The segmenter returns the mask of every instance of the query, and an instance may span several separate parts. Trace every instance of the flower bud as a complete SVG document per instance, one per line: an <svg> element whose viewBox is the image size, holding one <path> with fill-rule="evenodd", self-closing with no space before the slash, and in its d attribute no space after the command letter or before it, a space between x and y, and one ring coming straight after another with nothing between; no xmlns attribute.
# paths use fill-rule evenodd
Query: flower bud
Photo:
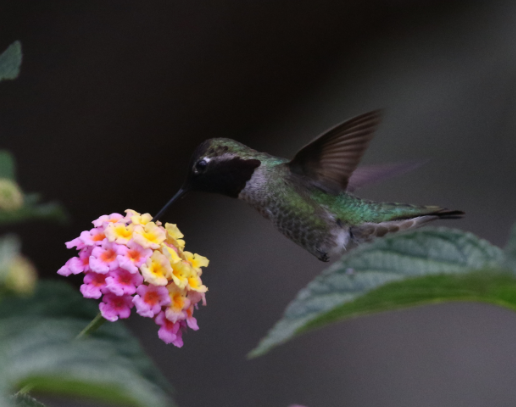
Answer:
<svg viewBox="0 0 516 407"><path fill-rule="evenodd" d="M20 208L23 204L23 195L18 185L13 181L9 179L4 178L0 178L0 210L13 211Z"/></svg>

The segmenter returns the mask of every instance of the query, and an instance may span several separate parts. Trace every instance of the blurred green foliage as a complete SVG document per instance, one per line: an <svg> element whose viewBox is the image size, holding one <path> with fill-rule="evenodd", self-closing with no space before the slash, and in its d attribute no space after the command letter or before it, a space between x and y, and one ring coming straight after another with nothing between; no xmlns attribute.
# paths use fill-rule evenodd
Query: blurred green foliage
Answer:
<svg viewBox="0 0 516 407"><path fill-rule="evenodd" d="M20 254L20 241L15 235L8 235L0 238L0 299L5 295L11 294L26 295L32 293L36 284L37 276L36 271L32 263Z"/></svg>
<svg viewBox="0 0 516 407"><path fill-rule="evenodd" d="M0 150L0 225L16 223L17 222L36 219L58 221L64 222L67 218L66 213L60 204L54 202L39 204L40 198L38 194L23 194L15 179L15 162L13 157L8 151Z"/></svg>
<svg viewBox="0 0 516 407"><path fill-rule="evenodd" d="M12 404L17 407L45 407L44 405L33 398L26 394L21 394L21 393L10 397L11 404Z"/></svg>
<svg viewBox="0 0 516 407"><path fill-rule="evenodd" d="M12 296L4 299L0 304L0 405L10 406L10 394L26 387L32 392L42 392L66 396L81 397L128 406L150 406L163 407L173 405L168 393L170 386L150 359L145 355L138 342L121 323L106 324L88 336L75 340L76 336L98 313L97 304L84 300L78 291L65 283L52 281L40 281L34 295L29 298Z"/></svg>
<svg viewBox="0 0 516 407"><path fill-rule="evenodd" d="M14 181L15 179L15 166L14 159L11 153L5 150L0 150L0 179L5 178L3 179L8 179Z"/></svg>
<svg viewBox="0 0 516 407"><path fill-rule="evenodd" d="M26 392L44 392L62 396L81 397L128 406L151 406L162 407L174 405L168 393L170 386L150 359L145 355L138 342L121 324L108 324L92 334L76 339L78 335L99 312L96 304L86 301L76 290L64 283L42 281L36 284L36 272L31 263L20 254L21 242L15 235L8 235L0 238L0 406L41 407L41 403L30 396ZM66 221L66 214L60 203L39 203L40 199L37 194L24 194L16 181L15 159L8 151L0 150L0 225L39 219L55 221ZM18 75L22 56L20 42L14 42L0 57L0 79L14 79Z"/></svg>
<svg viewBox="0 0 516 407"><path fill-rule="evenodd" d="M16 41L7 48L0 56L0 81L6 79L15 79L19 73L22 60L22 54L21 43L18 41Z"/></svg>

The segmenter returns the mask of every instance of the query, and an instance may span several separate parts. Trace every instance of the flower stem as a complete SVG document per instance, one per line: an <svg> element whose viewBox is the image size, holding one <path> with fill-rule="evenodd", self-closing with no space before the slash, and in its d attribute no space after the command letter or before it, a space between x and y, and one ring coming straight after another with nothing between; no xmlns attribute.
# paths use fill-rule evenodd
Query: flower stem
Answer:
<svg viewBox="0 0 516 407"><path fill-rule="evenodd" d="M96 330L106 321L99 312L99 314L74 338L77 340L84 336L88 335ZM27 384L15 394L19 395L27 394L34 388L34 384Z"/></svg>
<svg viewBox="0 0 516 407"><path fill-rule="evenodd" d="M102 316L100 313L77 335L75 339L79 339L84 336L88 335L96 330L106 321Z"/></svg>

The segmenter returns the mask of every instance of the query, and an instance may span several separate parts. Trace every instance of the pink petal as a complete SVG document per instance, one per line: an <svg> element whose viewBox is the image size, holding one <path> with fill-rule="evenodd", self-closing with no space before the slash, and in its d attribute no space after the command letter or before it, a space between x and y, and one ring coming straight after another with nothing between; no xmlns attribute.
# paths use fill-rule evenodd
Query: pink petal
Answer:
<svg viewBox="0 0 516 407"><path fill-rule="evenodd" d="M117 321L119 317L115 309L109 304L102 302L99 304L99 308L102 315L106 320L113 322Z"/></svg>
<svg viewBox="0 0 516 407"><path fill-rule="evenodd" d="M100 273L106 273L108 270L112 270L118 268L118 263L116 254L117 244L105 242L101 247L96 247L92 250L92 254L90 257L90 268L94 271Z"/></svg>
<svg viewBox="0 0 516 407"><path fill-rule="evenodd" d="M140 315L144 317L148 317L152 318L162 309L158 306L152 306L145 302L139 295L135 295L133 298L133 303L135 304L136 308L136 312ZM157 312L156 310L157 307Z"/></svg>
<svg viewBox="0 0 516 407"><path fill-rule="evenodd" d="M104 291L106 284L105 279L106 281L106 275L94 273L89 271L84 278L84 284L80 288L81 292L85 298L93 298L97 299L101 297L103 291Z"/></svg>
<svg viewBox="0 0 516 407"><path fill-rule="evenodd" d="M65 265L60 268L57 272L58 274L66 277L72 274L72 272L69 267L67 262Z"/></svg>
<svg viewBox="0 0 516 407"><path fill-rule="evenodd" d="M172 342L173 345L180 348L183 346L183 341L182 336L184 331L186 327L185 321L181 321L179 324L178 322L179 328L176 334L176 337Z"/></svg>
<svg viewBox="0 0 516 407"><path fill-rule="evenodd" d="M195 331L199 330L199 327L196 318L192 316L193 317L188 317L186 320L188 327Z"/></svg>
<svg viewBox="0 0 516 407"><path fill-rule="evenodd" d="M172 343L180 348L182 346L182 341L180 337L178 341L178 336L180 325L179 323L174 323L165 318L165 314L162 312L158 314L155 320L156 323L161 326L158 332L158 337L162 340L167 344ZM181 342L181 346L175 344Z"/></svg>
<svg viewBox="0 0 516 407"><path fill-rule="evenodd" d="M79 255L80 258L82 259L87 257L88 259L91 254L93 249L93 247L89 246L85 246L84 248L80 250Z"/></svg>
<svg viewBox="0 0 516 407"><path fill-rule="evenodd" d="M128 295L118 296L111 293L108 293L103 296L102 302L99 304L99 308L103 317L108 320L113 322L119 318L128 318L130 314L130 310L134 305L132 302L132 297Z"/></svg>
<svg viewBox="0 0 516 407"><path fill-rule="evenodd" d="M103 215L97 219L92 222L95 227L99 227L104 226L111 222L116 222L121 220L125 218L121 214L115 213L113 213L109 215Z"/></svg>
<svg viewBox="0 0 516 407"><path fill-rule="evenodd" d="M83 241L79 238L77 238L65 243L65 244L68 249L75 247L79 250L85 247L85 245Z"/></svg>
<svg viewBox="0 0 516 407"><path fill-rule="evenodd" d="M122 256L126 255L126 254L129 249L126 245L118 244L115 249L117 254L118 255L122 255Z"/></svg>
<svg viewBox="0 0 516 407"><path fill-rule="evenodd" d="M80 258L76 257L73 258L72 258L68 261L68 265L70 270L73 274L79 274L84 271L85 267L83 262Z"/></svg>
<svg viewBox="0 0 516 407"><path fill-rule="evenodd" d="M134 294L136 291L136 287L140 285L143 281L143 277L139 274L132 274L126 270L118 269L111 272L109 277L106 278L106 288L115 295L120 296L125 294L130 295Z"/></svg>
<svg viewBox="0 0 516 407"><path fill-rule="evenodd" d="M117 256L117 260L120 267L134 273L138 272L138 267L142 266L153 253L153 249L145 249L138 244L133 241L128 242L128 247L119 245L122 248L116 252L121 256ZM139 256L139 258L136 262L132 256L136 252Z"/></svg>
<svg viewBox="0 0 516 407"><path fill-rule="evenodd" d="M190 300L191 304L196 304L202 300L204 307L206 304L205 293L201 293L196 291L190 291L188 294L188 299Z"/></svg>
<svg viewBox="0 0 516 407"><path fill-rule="evenodd" d="M101 297L102 296L102 292L99 288L92 285L90 285L84 284L80 286L80 291L82 294L84 298L90 298L97 299Z"/></svg>
<svg viewBox="0 0 516 407"><path fill-rule="evenodd" d="M129 259L123 256L119 255L117 257L119 267L126 270L131 273L138 273L138 267Z"/></svg>
<svg viewBox="0 0 516 407"><path fill-rule="evenodd" d="M137 313L145 317L153 317L161 311L162 306L169 305L171 301L166 287L160 287L152 285L147 286L145 285L141 285L136 289L137 295L132 299L137 309Z"/></svg>
<svg viewBox="0 0 516 407"><path fill-rule="evenodd" d="M89 263L91 270L97 273L105 274L109 272L109 267L104 263L93 256L90 256Z"/></svg>
<svg viewBox="0 0 516 407"><path fill-rule="evenodd" d="M172 344L177 347L180 348L183 346L183 342L182 335L183 334L182 330L179 330L177 334L176 333L176 337L173 341L172 339Z"/></svg>
<svg viewBox="0 0 516 407"><path fill-rule="evenodd" d="M89 231L85 231L81 232L79 239L85 244L83 245L92 246L100 246L106 239L104 236L103 238L98 240L93 238L99 235L104 234L104 230L102 229L98 229L94 228Z"/></svg>

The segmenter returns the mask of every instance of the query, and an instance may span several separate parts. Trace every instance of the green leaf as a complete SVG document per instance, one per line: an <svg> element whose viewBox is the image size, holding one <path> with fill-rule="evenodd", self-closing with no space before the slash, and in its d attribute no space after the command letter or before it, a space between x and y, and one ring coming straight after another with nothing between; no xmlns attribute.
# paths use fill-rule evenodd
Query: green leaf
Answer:
<svg viewBox="0 0 516 407"><path fill-rule="evenodd" d="M168 393L170 386L141 348L138 342L124 327L121 322L105 324L89 336L74 340L78 333L96 316L98 309L95 302L84 300L78 292L63 282L41 282L33 298L7 298L0 302L0 405L12 406L8 395L26 387L35 392L42 392L77 398L81 397L128 406L150 406L163 407L173 405Z"/></svg>
<svg viewBox="0 0 516 407"><path fill-rule="evenodd" d="M484 292L475 275L465 275L473 270L486 269L499 269L504 257L503 252L498 248L472 234L448 228L427 228L378 240L372 243L364 245L345 255L298 293L297 297L287 308L283 317L251 353L249 357L256 357L308 330L328 323L360 315L418 304L466 299L493 302L506 305L505 301L496 302L493 296L497 291ZM496 275L497 281L513 280L511 275ZM459 288L466 280L471 287L464 293ZM453 276L467 279L457 281Z"/></svg>
<svg viewBox="0 0 516 407"><path fill-rule="evenodd" d="M420 305L453 301L471 301L486 302L516 310L516 277L511 273L505 271L488 269L484 270L476 270L463 274L441 274L409 279L397 282L389 283L362 296L351 302L342 305L325 314L319 316L306 324L300 332L306 331L340 320L385 311L410 307Z"/></svg>
<svg viewBox="0 0 516 407"><path fill-rule="evenodd" d="M512 228L509 240L504 250L506 258L505 263L506 267L510 268L514 272L516 273L516 223Z"/></svg>
<svg viewBox="0 0 516 407"><path fill-rule="evenodd" d="M14 210L0 210L0 225L10 224L23 221L36 220L57 221L63 223L68 220L68 216L63 207L58 202L53 202L38 204L40 198L38 194L28 194L24 196L24 203L21 208Z"/></svg>
<svg viewBox="0 0 516 407"><path fill-rule="evenodd" d="M14 158L10 152L6 150L0 150L0 178L6 178L15 181L15 163Z"/></svg>
<svg viewBox="0 0 516 407"><path fill-rule="evenodd" d="M14 79L18 76L22 60L22 56L21 43L18 41L16 41L8 47L0 56L0 81L6 79Z"/></svg>
<svg viewBox="0 0 516 407"><path fill-rule="evenodd" d="M35 399L26 394L17 394L11 397L11 404L17 407L44 407L46 406Z"/></svg>

